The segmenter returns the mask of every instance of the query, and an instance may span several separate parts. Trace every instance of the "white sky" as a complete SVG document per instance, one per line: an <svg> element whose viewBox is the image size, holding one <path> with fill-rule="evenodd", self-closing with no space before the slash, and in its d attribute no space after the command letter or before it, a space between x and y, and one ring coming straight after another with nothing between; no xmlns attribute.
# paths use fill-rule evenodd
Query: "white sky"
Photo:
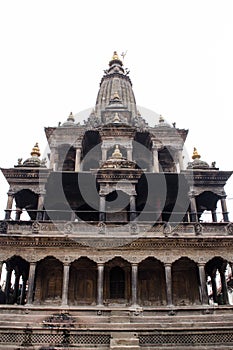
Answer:
<svg viewBox="0 0 233 350"><path fill-rule="evenodd" d="M56 126L59 121L65 121L71 110L75 114L94 105L103 71L107 66L114 50L120 53L127 50L125 65L129 69L137 104L161 114L170 122L176 122L177 127L190 129L186 147L191 156L194 145L207 163L215 161L220 170L233 170L232 141L233 119L233 3L229 0L148 0L140 1L70 0L62 1L56 0L1 1L0 12L1 53L0 58L0 113L1 117L0 160L0 167L11 167L17 163L17 159L21 157L25 160L29 155L35 142L38 141L42 152L46 144L44 126ZM6 194L8 187L2 175L0 175L0 203L1 219L6 203ZM233 198L233 177L225 188L229 198ZM233 215L233 199L228 201L228 208Z"/></svg>

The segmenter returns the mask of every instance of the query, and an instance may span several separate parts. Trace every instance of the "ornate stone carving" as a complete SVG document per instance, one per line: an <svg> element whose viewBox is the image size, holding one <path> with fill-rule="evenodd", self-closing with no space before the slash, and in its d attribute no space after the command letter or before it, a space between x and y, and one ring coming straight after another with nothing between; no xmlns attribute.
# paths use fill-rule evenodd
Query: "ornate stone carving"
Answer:
<svg viewBox="0 0 233 350"><path fill-rule="evenodd" d="M34 221L32 224L32 233L39 233L41 227L39 222L38 221Z"/></svg>
<svg viewBox="0 0 233 350"><path fill-rule="evenodd" d="M226 226L227 232L229 235L233 235L233 223L230 223Z"/></svg>
<svg viewBox="0 0 233 350"><path fill-rule="evenodd" d="M0 222L0 233L5 234L7 233L8 225L9 224L5 221L1 221L3 222Z"/></svg>
<svg viewBox="0 0 233 350"><path fill-rule="evenodd" d="M194 230L196 235L201 235L203 231L203 228L201 224L200 223L196 223L194 226Z"/></svg>
<svg viewBox="0 0 233 350"><path fill-rule="evenodd" d="M98 233L101 234L105 234L106 232L106 224L103 222L99 222L98 225Z"/></svg>
<svg viewBox="0 0 233 350"><path fill-rule="evenodd" d="M65 232L70 233L74 232L73 231L73 224L69 222L67 222L64 226L64 228Z"/></svg>

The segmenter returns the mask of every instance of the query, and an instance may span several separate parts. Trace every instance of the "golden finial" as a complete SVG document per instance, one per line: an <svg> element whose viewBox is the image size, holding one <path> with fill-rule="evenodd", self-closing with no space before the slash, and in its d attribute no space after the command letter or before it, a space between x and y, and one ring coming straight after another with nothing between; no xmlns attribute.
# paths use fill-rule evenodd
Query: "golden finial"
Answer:
<svg viewBox="0 0 233 350"><path fill-rule="evenodd" d="M116 145L115 149L112 155L112 158L122 158L122 155L119 149L119 147L120 146Z"/></svg>
<svg viewBox="0 0 233 350"><path fill-rule="evenodd" d="M67 119L67 121L73 121L74 123L75 119L72 112L70 112L70 114Z"/></svg>
<svg viewBox="0 0 233 350"><path fill-rule="evenodd" d="M114 51L113 55L112 60L119 60L119 55L118 57L117 51Z"/></svg>
<svg viewBox="0 0 233 350"><path fill-rule="evenodd" d="M192 158L193 160L198 159L202 158L201 157L196 148L195 146L194 148Z"/></svg>
<svg viewBox="0 0 233 350"><path fill-rule="evenodd" d="M31 155L31 156L35 156L39 157L41 155L40 150L38 144L39 143L36 143L32 150Z"/></svg>
<svg viewBox="0 0 233 350"><path fill-rule="evenodd" d="M113 122L115 123L119 123L120 121L120 119L118 113L116 112L114 116Z"/></svg>
<svg viewBox="0 0 233 350"><path fill-rule="evenodd" d="M164 121L164 119L162 115L160 115L159 122L159 123L163 123Z"/></svg>

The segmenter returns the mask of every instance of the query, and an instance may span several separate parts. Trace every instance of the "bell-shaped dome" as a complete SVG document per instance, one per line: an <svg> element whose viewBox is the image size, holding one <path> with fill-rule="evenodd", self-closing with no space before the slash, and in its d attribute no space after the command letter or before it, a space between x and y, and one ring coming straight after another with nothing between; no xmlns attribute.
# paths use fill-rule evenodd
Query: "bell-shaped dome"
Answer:
<svg viewBox="0 0 233 350"><path fill-rule="evenodd" d="M46 167L45 163L46 163L45 159L42 160L39 158L41 154L40 151L38 144L39 143L36 143L33 148L31 152L31 157L27 159L22 163L22 159L20 159L19 158L17 167Z"/></svg>
<svg viewBox="0 0 233 350"><path fill-rule="evenodd" d="M208 163L200 159L201 157L196 148L194 146L193 154L192 156L193 162L189 162L187 168L188 169L208 169L210 168Z"/></svg>
<svg viewBox="0 0 233 350"><path fill-rule="evenodd" d="M62 127L70 127L74 126L75 120L75 119L72 112L70 112L70 114L67 119L66 122L65 121L62 125Z"/></svg>

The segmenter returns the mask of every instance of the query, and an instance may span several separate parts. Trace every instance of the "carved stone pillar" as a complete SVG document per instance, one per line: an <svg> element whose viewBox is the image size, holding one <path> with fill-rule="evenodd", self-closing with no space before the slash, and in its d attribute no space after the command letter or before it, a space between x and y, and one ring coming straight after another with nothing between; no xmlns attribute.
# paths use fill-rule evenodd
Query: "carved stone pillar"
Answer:
<svg viewBox="0 0 233 350"><path fill-rule="evenodd" d="M81 150L80 148L76 148L76 152L75 163L75 172L78 172L82 169L80 169L81 159Z"/></svg>
<svg viewBox="0 0 233 350"><path fill-rule="evenodd" d="M36 263L34 262L30 262L29 276L28 281L28 291L27 300L27 304L29 304L29 305L33 303L34 291L35 275Z"/></svg>
<svg viewBox="0 0 233 350"><path fill-rule="evenodd" d="M153 162L153 167L152 172L157 173L159 173L159 165L158 154L158 150L156 148L152 148L152 152L153 158L152 156Z"/></svg>
<svg viewBox="0 0 233 350"><path fill-rule="evenodd" d="M132 147L127 147L127 160L132 161Z"/></svg>
<svg viewBox="0 0 233 350"><path fill-rule="evenodd" d="M14 196L12 192L8 192L8 196L7 205L5 212L5 220L9 220L11 217L11 213L13 202Z"/></svg>
<svg viewBox="0 0 233 350"><path fill-rule="evenodd" d="M171 267L171 263L165 263L165 273L166 287L167 303L168 306L171 306L172 304L172 280Z"/></svg>
<svg viewBox="0 0 233 350"><path fill-rule="evenodd" d="M202 304L208 304L207 284L205 269L205 263L201 263L203 262L199 263L198 264L199 271L200 287L200 299Z"/></svg>
<svg viewBox="0 0 233 350"><path fill-rule="evenodd" d="M132 305L137 305L137 293L138 277L138 263L132 263L132 280L131 284L132 283L131 287L132 299Z"/></svg>
<svg viewBox="0 0 233 350"><path fill-rule="evenodd" d="M179 150L178 153L178 160L180 171L183 170L184 170L183 155L182 150Z"/></svg>
<svg viewBox="0 0 233 350"><path fill-rule="evenodd" d="M27 282L25 278L23 278L22 288L20 296L20 300L19 304L22 305L23 305L25 301L26 285Z"/></svg>
<svg viewBox="0 0 233 350"><path fill-rule="evenodd" d="M51 147L50 160L50 169L54 170L55 171L57 170L56 157L56 149L55 147Z"/></svg>
<svg viewBox="0 0 233 350"><path fill-rule="evenodd" d="M228 293L227 288L227 284L225 272L226 270L224 267L220 272L219 270L220 274L222 290L223 299L223 303L228 305L229 303Z"/></svg>
<svg viewBox="0 0 233 350"><path fill-rule="evenodd" d="M103 288L104 270L104 263L98 263L97 266L98 271L97 284L97 304L98 306L102 306L103 304Z"/></svg>
<svg viewBox="0 0 233 350"><path fill-rule="evenodd" d="M20 220L21 215L22 213L22 209L20 208L16 208L15 216L15 220Z"/></svg>
<svg viewBox="0 0 233 350"><path fill-rule="evenodd" d="M106 211L105 213L106 209L105 207L106 205L106 200L105 195L100 195L99 211L99 221L105 221L106 219Z"/></svg>
<svg viewBox="0 0 233 350"><path fill-rule="evenodd" d="M213 274L211 277L212 290L213 296L213 302L216 303L217 303L217 293L216 278L216 274Z"/></svg>
<svg viewBox="0 0 233 350"><path fill-rule="evenodd" d="M104 163L107 159L107 148L103 147L102 148L102 160Z"/></svg>
<svg viewBox="0 0 233 350"><path fill-rule="evenodd" d="M7 266L6 269L7 270L6 277L5 291L6 299L6 303L8 304L10 303L10 299L11 283L11 278L13 269L12 268Z"/></svg>
<svg viewBox="0 0 233 350"><path fill-rule="evenodd" d="M44 199L45 195L44 193L40 193L38 197L37 213L37 220L43 220L43 215Z"/></svg>
<svg viewBox="0 0 233 350"><path fill-rule="evenodd" d="M3 262L0 261L0 282L1 280L1 276L2 272Z"/></svg>
<svg viewBox="0 0 233 350"><path fill-rule="evenodd" d="M196 200L195 196L191 196L190 199L191 214L190 212L191 220L191 222L196 222L198 221L197 210L196 204Z"/></svg>
<svg viewBox="0 0 233 350"><path fill-rule="evenodd" d="M136 218L136 204L135 195L130 195L130 221L134 221Z"/></svg>
<svg viewBox="0 0 233 350"><path fill-rule="evenodd" d="M221 198L221 202L222 212L224 222L229 222L228 212L227 209L226 200L226 196L225 196Z"/></svg>
<svg viewBox="0 0 233 350"><path fill-rule="evenodd" d="M215 209L211 211L212 215L212 220L213 222L217 222L217 218L216 209Z"/></svg>
<svg viewBox="0 0 233 350"><path fill-rule="evenodd" d="M63 279L62 296L62 305L67 305L68 303L68 291L69 279L69 275L70 263L64 263L63 270Z"/></svg>

